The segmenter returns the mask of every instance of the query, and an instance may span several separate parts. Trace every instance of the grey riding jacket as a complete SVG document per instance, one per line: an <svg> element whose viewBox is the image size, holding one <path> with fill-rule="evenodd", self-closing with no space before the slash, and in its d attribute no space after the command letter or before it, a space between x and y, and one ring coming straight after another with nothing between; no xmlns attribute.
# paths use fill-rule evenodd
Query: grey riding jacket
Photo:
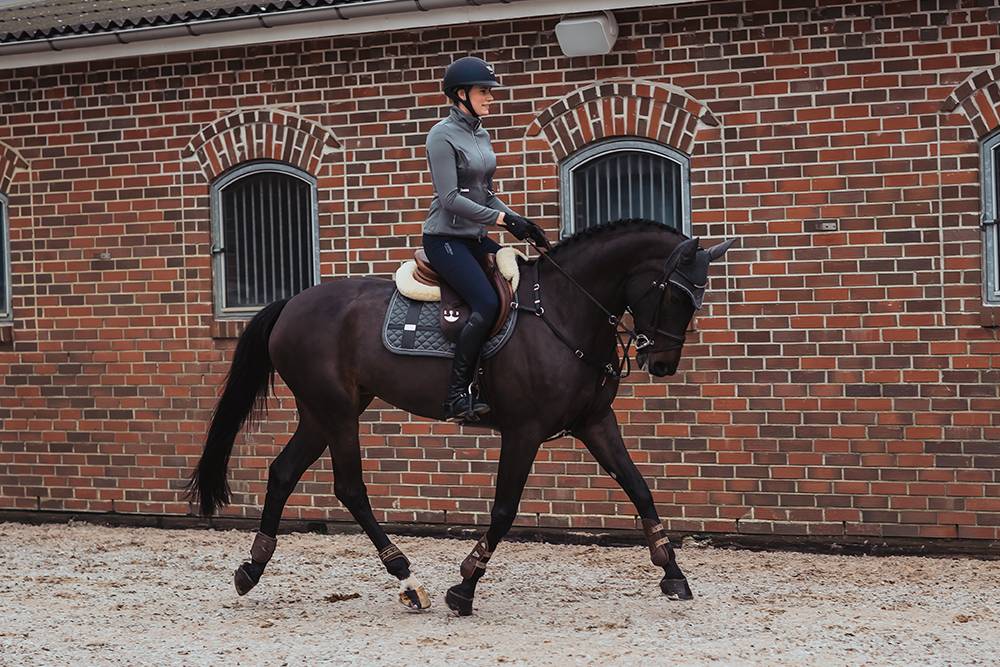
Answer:
<svg viewBox="0 0 1000 667"><path fill-rule="evenodd" d="M479 239L486 234L486 226L496 224L499 213L514 214L492 191L492 179L497 163L488 134L477 118L465 114L452 106L449 116L435 125L428 134L426 148L435 194L422 230L426 234L454 236Z"/></svg>

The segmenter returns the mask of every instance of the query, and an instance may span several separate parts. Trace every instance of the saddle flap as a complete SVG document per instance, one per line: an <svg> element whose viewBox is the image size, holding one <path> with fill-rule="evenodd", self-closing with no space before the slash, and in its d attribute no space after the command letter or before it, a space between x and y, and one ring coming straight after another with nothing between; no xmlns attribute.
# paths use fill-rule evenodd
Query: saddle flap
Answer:
<svg viewBox="0 0 1000 667"><path fill-rule="evenodd" d="M440 319L442 331L447 339L453 342L457 340L463 326L471 313L470 307L452 287L445 281L441 280L439 284L441 289L441 315ZM497 335L503 327L511 310L513 299L513 291L509 281L500 271L494 254L488 254L483 268L498 296L500 306L497 318L490 332L489 337Z"/></svg>
<svg viewBox="0 0 1000 667"><path fill-rule="evenodd" d="M497 319L495 324L489 335L494 336L499 332L507 318L512 307L512 303L514 299L514 292L510 281L504 275L501 271L498 265L496 256L490 253L487 257L488 272L487 273L498 296L499 300L499 309Z"/></svg>
<svg viewBox="0 0 1000 667"><path fill-rule="evenodd" d="M441 290L440 311L440 325L445 338L452 342L457 342L460 333L471 312L470 308L448 282L441 281L440 286Z"/></svg>

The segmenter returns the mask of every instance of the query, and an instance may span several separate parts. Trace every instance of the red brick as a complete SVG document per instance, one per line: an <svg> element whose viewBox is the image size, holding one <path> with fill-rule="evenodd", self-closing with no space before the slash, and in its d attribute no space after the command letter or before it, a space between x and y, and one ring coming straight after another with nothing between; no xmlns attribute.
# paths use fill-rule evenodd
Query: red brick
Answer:
<svg viewBox="0 0 1000 667"><path fill-rule="evenodd" d="M746 67L745 55L725 56L720 70L679 39L679 32L702 30L750 49L770 47L764 38L718 23L721 2L687 6L684 26L661 19L665 48L626 54L638 64L626 68L621 49L583 64L549 57L542 70L523 75L518 48L499 44L489 51L503 76L514 82L491 119L504 198L552 231L559 227L558 169L549 140L565 155L596 139L629 130L692 152L692 232L703 238L737 237L695 323L679 373L664 383L636 372L616 403L627 446L649 482L670 530L999 540L1000 491L989 447L997 441L998 319L980 300L978 140L999 126L989 39L995 29L983 12L968 15L970 37L924 42L912 30L886 25L877 49L846 49L854 60L840 62L834 47L770 54L766 67ZM552 30L558 16L527 23L474 24L394 36L391 47L378 34L294 44L137 58L1 72L8 99L0 151L0 190L9 197L15 320L0 327L0 507L94 511L186 513L179 486L189 476L243 322L213 319L208 182L233 163L233 155L284 158L313 173L319 183L323 278L391 272L416 244L432 190L425 166L422 137L444 109L436 78L458 41L490 39L513 30L509 45ZM379 402L362 419L366 480L379 520L486 523L500 444L492 433L421 421ZM519 525L635 527L633 508L577 441L562 438L542 448L522 504ZM259 514L268 467L295 427L294 401L281 385L267 422L238 443L232 463L237 517ZM323 456L290 499L287 517L348 520L333 495L329 458ZM150 90L136 70L162 81L185 75L196 60L223 72L239 61L241 82L194 79L192 99L183 103ZM661 14L674 8L621 11L622 45ZM787 23L787 12L765 7L754 18L762 35ZM256 75L290 65L289 93ZM566 95L596 91L593 101L543 114ZM930 25L930 13L902 5L887 12ZM111 104L92 82L107 79L128 102ZM352 58L352 75L315 64L317 54L335 63ZM816 233L812 220L836 219L838 232ZM940 114L942 100L964 90L954 113ZM796 30L820 35L819 18L806 18ZM702 110L719 120L718 128L694 124ZM74 105L42 108L37 99L74 100ZM388 56L405 83L379 70Z"/></svg>

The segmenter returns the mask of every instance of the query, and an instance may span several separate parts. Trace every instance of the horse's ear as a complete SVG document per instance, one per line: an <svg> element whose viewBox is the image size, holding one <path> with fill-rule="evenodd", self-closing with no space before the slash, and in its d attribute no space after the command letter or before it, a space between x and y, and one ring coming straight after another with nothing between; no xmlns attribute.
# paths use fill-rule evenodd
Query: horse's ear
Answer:
<svg viewBox="0 0 1000 667"><path fill-rule="evenodd" d="M736 241L736 237L733 238L707 249L710 257L710 261L715 261L724 255L727 251Z"/></svg>
<svg viewBox="0 0 1000 667"><path fill-rule="evenodd" d="M698 246L698 238L684 240L675 247L666 261L665 266L665 270L667 274L672 273L677 267L692 263L697 254Z"/></svg>
<svg viewBox="0 0 1000 667"><path fill-rule="evenodd" d="M693 263L699 249L700 237L695 237L681 244L682 254L679 262L681 265Z"/></svg>

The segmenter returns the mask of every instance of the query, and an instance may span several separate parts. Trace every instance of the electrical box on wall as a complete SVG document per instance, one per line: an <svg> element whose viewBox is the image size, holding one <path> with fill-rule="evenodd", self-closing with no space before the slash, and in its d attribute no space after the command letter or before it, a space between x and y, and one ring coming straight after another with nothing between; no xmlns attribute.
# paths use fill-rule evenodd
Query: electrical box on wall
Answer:
<svg viewBox="0 0 1000 667"><path fill-rule="evenodd" d="M609 53L617 40L618 32L618 25L611 11L599 14L567 18L557 24L555 30L558 42L563 53L567 56L582 56L601 55Z"/></svg>
<svg viewBox="0 0 1000 667"><path fill-rule="evenodd" d="M811 219L804 221L804 230L812 232L834 232L839 230L839 219Z"/></svg>

